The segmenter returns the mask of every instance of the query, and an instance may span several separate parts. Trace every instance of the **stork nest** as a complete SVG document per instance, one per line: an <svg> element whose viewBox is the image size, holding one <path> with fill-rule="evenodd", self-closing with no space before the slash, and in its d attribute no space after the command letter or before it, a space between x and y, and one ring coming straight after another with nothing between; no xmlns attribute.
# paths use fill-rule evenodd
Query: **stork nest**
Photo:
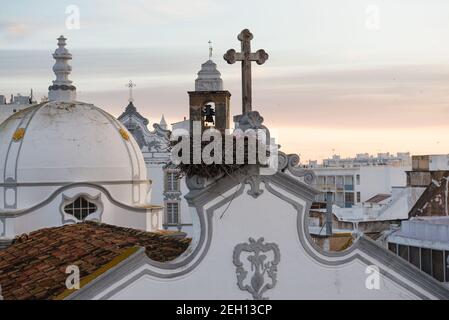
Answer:
<svg viewBox="0 0 449 320"><path fill-rule="evenodd" d="M193 143L190 144L190 163L184 163L182 162L173 166L180 171L180 176L197 176L208 179L220 177L224 175L230 175L248 164L255 164L252 162L250 163L248 159L249 152L248 143L248 138L236 138L234 135L232 146L226 147L225 143L222 143L222 155L221 163L205 164L201 156L201 163L197 164L193 164ZM243 163L237 163L236 151L237 149L237 139L244 139L244 150ZM258 154L259 143L257 143L255 152L256 154L256 165L267 166L264 164L260 163ZM202 141L201 146L201 155L202 155L204 148L214 141ZM232 164L226 164L226 155L231 153L233 159ZM171 150L180 141L172 141L170 148ZM269 150L266 151L266 156L269 157ZM213 149L210 156L213 157ZM183 155L179 154L177 155L180 157Z"/></svg>

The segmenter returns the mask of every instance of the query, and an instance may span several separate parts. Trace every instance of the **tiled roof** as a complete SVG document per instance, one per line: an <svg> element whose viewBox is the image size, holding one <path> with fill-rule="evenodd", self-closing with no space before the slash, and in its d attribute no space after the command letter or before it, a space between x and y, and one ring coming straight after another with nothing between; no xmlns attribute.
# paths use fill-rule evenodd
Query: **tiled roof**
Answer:
<svg viewBox="0 0 449 320"><path fill-rule="evenodd" d="M66 290L65 281L68 276L65 272L68 265L78 265L81 279L92 274L113 260L136 247L145 247L147 255L154 260L162 262L172 260L185 251L190 243L190 239L181 239L166 235L146 232L104 224L92 222L85 222L59 227L41 229L15 239L12 245L0 251L0 283L4 299L51 299L55 298Z"/></svg>

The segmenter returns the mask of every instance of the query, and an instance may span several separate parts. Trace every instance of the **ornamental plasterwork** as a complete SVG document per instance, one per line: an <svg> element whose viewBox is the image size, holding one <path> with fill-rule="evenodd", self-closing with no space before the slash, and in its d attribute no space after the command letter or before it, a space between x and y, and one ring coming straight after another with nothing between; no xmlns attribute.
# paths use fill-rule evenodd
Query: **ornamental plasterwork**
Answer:
<svg viewBox="0 0 449 320"><path fill-rule="evenodd" d="M170 148L170 131L163 128L158 124L153 124L153 132L148 129L149 121L138 112L132 103L130 103L123 114L118 119L128 130L132 134L142 151L142 152L159 153L170 153L169 146Z"/></svg>
<svg viewBox="0 0 449 320"><path fill-rule="evenodd" d="M274 288L277 282L277 267L280 261L280 251L278 245L274 243L264 243L264 238L260 237L257 241L252 238L249 238L249 242L237 244L234 249L233 254L233 262L236 267L237 284L240 290L246 291L252 295L253 299L258 300L269 299L263 296L267 290Z"/></svg>

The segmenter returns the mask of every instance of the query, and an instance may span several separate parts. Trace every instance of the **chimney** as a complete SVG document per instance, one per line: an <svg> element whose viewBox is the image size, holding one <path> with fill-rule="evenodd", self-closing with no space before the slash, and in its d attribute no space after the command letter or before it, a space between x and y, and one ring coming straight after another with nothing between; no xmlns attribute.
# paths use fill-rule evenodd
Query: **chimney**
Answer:
<svg viewBox="0 0 449 320"><path fill-rule="evenodd" d="M329 191L327 191L326 194L326 217L325 221L326 227L326 234L327 236L331 236L333 232L332 231L332 222L333 218L332 209L332 197L333 193Z"/></svg>

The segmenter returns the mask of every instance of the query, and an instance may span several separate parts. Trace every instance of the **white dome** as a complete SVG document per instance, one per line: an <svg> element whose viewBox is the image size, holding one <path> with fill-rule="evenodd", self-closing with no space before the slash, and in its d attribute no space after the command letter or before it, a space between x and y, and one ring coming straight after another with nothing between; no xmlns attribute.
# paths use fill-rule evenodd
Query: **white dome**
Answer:
<svg viewBox="0 0 449 320"><path fill-rule="evenodd" d="M108 113L93 105L79 102L48 102L25 109L13 115L0 125L0 184L11 184L23 185L86 182L102 184L126 183L139 183L147 179L145 163L139 147L132 136L121 123Z"/></svg>

